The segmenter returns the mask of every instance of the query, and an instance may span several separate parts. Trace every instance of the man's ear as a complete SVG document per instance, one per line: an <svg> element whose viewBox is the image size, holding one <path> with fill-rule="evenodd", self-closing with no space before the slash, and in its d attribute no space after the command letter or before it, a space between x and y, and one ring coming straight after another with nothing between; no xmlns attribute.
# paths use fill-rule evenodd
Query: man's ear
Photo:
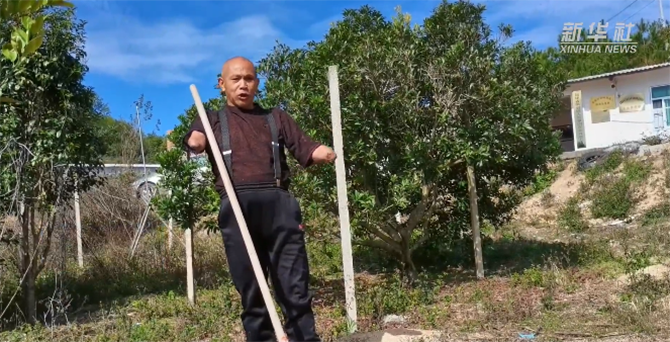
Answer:
<svg viewBox="0 0 670 342"><path fill-rule="evenodd" d="M220 76L218 79L218 88L222 91L220 92L224 92L225 91L225 87L223 79Z"/></svg>

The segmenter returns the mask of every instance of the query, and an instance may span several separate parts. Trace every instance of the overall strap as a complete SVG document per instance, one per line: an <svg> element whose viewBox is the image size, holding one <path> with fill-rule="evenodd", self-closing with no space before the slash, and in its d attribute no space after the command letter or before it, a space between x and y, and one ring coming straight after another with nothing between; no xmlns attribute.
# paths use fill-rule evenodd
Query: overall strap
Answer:
<svg viewBox="0 0 670 342"><path fill-rule="evenodd" d="M219 110L218 115L221 132L221 137L222 143L221 150L228 173L232 176L232 152L230 142L230 135L228 121L228 116L226 110Z"/></svg>
<svg viewBox="0 0 670 342"><path fill-rule="evenodd" d="M280 186L281 182L281 176L280 153L280 148L277 128L272 111L266 115L266 118L271 131L272 139L273 160L274 168L274 174L277 186Z"/></svg>

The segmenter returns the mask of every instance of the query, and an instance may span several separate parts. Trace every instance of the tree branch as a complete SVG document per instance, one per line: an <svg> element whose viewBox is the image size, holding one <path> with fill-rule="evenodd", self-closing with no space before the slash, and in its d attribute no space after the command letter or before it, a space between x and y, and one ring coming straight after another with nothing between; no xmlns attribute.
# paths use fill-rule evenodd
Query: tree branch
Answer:
<svg viewBox="0 0 670 342"><path fill-rule="evenodd" d="M370 225L366 225L366 230L386 243L393 246L399 246L399 243L396 241L390 236L385 233L382 229L377 226Z"/></svg>
<svg viewBox="0 0 670 342"><path fill-rule="evenodd" d="M363 246L375 248L384 250L398 256L402 256L402 254L400 246L396 244L393 245L385 243L379 240L362 240L364 241L360 241L356 244Z"/></svg>

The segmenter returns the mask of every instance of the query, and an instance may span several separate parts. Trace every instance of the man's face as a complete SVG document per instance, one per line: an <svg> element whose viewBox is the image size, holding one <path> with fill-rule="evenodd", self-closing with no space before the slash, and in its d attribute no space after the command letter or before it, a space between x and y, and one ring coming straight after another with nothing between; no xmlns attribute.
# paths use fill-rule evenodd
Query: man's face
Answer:
<svg viewBox="0 0 670 342"><path fill-rule="evenodd" d="M252 109L255 95L258 87L258 81L253 64L248 61L242 60L230 60L223 68L221 77L219 80L219 87L225 92L228 102L240 108Z"/></svg>

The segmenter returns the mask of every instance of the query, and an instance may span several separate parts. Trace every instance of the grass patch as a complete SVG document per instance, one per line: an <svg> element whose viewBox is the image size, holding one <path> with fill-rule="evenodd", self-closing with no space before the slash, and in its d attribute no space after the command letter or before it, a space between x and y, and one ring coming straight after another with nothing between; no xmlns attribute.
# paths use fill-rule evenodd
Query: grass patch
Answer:
<svg viewBox="0 0 670 342"><path fill-rule="evenodd" d="M665 201L653 207L643 214L641 221L641 226L647 226L657 224L663 221L667 221L670 217L670 201Z"/></svg>
<svg viewBox="0 0 670 342"><path fill-rule="evenodd" d="M537 172L534 177L530 185L529 185L523 189L523 196L531 196L535 194L539 193L547 189L551 186L558 176L559 171L561 166L555 168L551 168L543 172Z"/></svg>
<svg viewBox="0 0 670 342"><path fill-rule="evenodd" d="M627 178L619 176L614 176L602 181L601 181L597 188L595 188L592 194L591 214L595 218L610 218L621 219L626 218L636 202L632 188L631 183Z"/></svg>
<svg viewBox="0 0 670 342"><path fill-rule="evenodd" d="M628 217L639 200L635 193L635 186L646 180L651 171L651 165L631 158L624 158L619 154L613 154L600 165L588 171L596 170L591 173L587 173L587 182L590 186L589 196L592 200L591 209L591 213L594 218L604 218L623 219ZM613 174L613 171L623 164L621 174Z"/></svg>
<svg viewBox="0 0 670 342"><path fill-rule="evenodd" d="M560 228L563 228L570 232L577 233L586 231L589 227L588 223L585 218L579 205L579 197L573 196L565 203L558 213L557 223Z"/></svg>
<svg viewBox="0 0 670 342"><path fill-rule="evenodd" d="M589 169L585 173L585 181L584 183L587 187L593 185L597 180L601 178L605 175L613 172L622 164L624 160L624 156L623 152L617 150L611 153L600 163Z"/></svg>

